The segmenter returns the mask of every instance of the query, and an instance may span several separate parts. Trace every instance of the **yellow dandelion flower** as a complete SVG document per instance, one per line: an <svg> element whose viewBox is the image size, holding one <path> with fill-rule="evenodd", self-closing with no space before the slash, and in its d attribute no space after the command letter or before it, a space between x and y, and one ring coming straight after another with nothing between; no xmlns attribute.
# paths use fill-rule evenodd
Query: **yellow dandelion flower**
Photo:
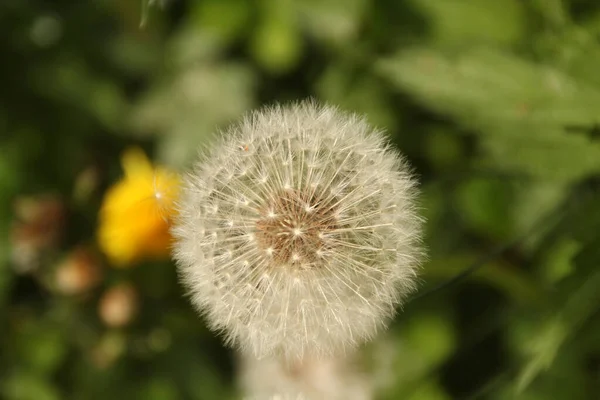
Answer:
<svg viewBox="0 0 600 400"><path fill-rule="evenodd" d="M130 148L122 155L122 165L124 172L124 178L111 187L105 195L99 216L98 242L100 247L115 266L128 266L141 259L152 258L160 258L168 256L170 248L169 222L174 211L173 205L179 189L179 179L177 175L161 167L154 167L140 148Z"/></svg>

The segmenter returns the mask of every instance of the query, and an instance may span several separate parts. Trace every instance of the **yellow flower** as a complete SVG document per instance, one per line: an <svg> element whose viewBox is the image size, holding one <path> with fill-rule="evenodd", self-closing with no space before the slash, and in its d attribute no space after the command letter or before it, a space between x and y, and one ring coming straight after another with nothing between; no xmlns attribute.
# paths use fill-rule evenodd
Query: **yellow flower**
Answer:
<svg viewBox="0 0 600 400"><path fill-rule="evenodd" d="M98 241L101 248L115 266L127 266L142 259L151 258L160 258L168 256L170 248L169 222L174 212L174 202L179 190L179 179L177 175L161 167L154 167L140 148L127 149L122 158L122 165L125 175L123 179L111 187L105 195L99 217Z"/></svg>

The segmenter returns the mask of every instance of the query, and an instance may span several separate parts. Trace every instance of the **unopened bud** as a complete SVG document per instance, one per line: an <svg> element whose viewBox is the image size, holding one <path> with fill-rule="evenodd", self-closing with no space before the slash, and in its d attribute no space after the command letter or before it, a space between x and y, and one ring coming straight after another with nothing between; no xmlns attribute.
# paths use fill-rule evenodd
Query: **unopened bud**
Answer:
<svg viewBox="0 0 600 400"><path fill-rule="evenodd" d="M99 314L103 322L107 325L114 328L122 327L128 325L134 318L137 312L138 306L138 294L135 288L129 284L120 284L107 290L102 296L99 302Z"/></svg>
<svg viewBox="0 0 600 400"><path fill-rule="evenodd" d="M68 295L74 295L83 293L93 288L100 282L102 275L102 271L97 257L89 249L83 248L78 248L71 252L57 267L55 277L55 288L60 293Z"/></svg>

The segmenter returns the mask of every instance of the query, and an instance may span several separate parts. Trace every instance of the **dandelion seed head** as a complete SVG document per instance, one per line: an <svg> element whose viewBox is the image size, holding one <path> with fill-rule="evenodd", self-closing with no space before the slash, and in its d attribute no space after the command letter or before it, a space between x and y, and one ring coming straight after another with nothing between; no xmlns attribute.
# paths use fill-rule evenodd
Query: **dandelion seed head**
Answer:
<svg viewBox="0 0 600 400"><path fill-rule="evenodd" d="M307 359L300 362L289 364L284 363L277 359L258 359L245 355L239 361L239 370L238 375L241 387L246 396L243 400L314 400L318 399L339 400L367 400L373 398L374 386L372 380L359 366L356 359L352 358L318 359Z"/></svg>
<svg viewBox="0 0 600 400"><path fill-rule="evenodd" d="M239 124L232 127L214 144L185 180L179 203L178 217L173 229L175 256L183 280L195 305L213 329L223 332L227 342L259 358L272 355L293 359L342 353L370 339L389 322L397 308L415 287L415 277L423 254L420 243L422 221L415 209L416 183L403 157L387 145L384 136L361 117L310 101L289 106L277 106L252 113Z"/></svg>

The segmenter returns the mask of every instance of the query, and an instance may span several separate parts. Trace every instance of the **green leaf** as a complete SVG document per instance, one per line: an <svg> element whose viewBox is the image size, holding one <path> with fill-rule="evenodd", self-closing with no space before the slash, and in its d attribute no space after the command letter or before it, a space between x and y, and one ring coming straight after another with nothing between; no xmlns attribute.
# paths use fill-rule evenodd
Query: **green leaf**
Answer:
<svg viewBox="0 0 600 400"><path fill-rule="evenodd" d="M146 27L145 26L148 18L149 8L151 0L141 0L142 9L141 11L140 24L140 28Z"/></svg>
<svg viewBox="0 0 600 400"><path fill-rule="evenodd" d="M144 97L132 115L131 123L139 135L159 135L157 157L160 162L175 167L185 166L197 157L198 149L206 144L210 138L221 126L238 117L252 105L253 76L247 67L235 64L209 64L186 68L172 78L158 84Z"/></svg>
<svg viewBox="0 0 600 400"><path fill-rule="evenodd" d="M481 165L558 181L570 181L579 179L589 174L600 171L600 143L580 133L567 132L565 127L573 125L590 127L600 121L597 105L600 104L600 93L588 84L578 81L556 69L530 62L510 54L488 49L474 49L453 57L431 49L417 49L404 52L398 56L378 63L379 70L401 89L411 94L433 110L452 116L466 127L481 135Z"/></svg>
<svg viewBox="0 0 600 400"><path fill-rule="evenodd" d="M370 0L305 0L297 3L296 6L309 33L319 40L327 44L331 43L340 46L345 45L349 41L354 40L359 33L361 23Z"/></svg>
<svg viewBox="0 0 600 400"><path fill-rule="evenodd" d="M543 218L546 218L554 213L558 213L571 191L573 190L571 185L558 182L541 180L524 179L519 181L514 181L515 194L512 203L512 212L515 217L515 228L517 232L524 232L534 225ZM522 244L521 249L528 253L537 251L540 243L548 232L543 229L538 232L532 232Z"/></svg>
<svg viewBox="0 0 600 400"><path fill-rule="evenodd" d="M295 14L289 1L277 0L263 0L264 4L261 23L254 31L251 38L250 46L250 50L253 56L260 65L270 72L278 74L288 71L296 65L302 55L303 49L303 42L301 34Z"/></svg>
<svg viewBox="0 0 600 400"><path fill-rule="evenodd" d="M432 127L426 137L426 144L425 153L433 167L440 171L447 171L460 166L464 162L466 150L463 142L460 137L449 129L441 127Z"/></svg>
<svg viewBox="0 0 600 400"><path fill-rule="evenodd" d="M545 21L555 26L563 26L567 24L569 20L569 17L563 0L533 0L531 3L534 8L541 14Z"/></svg>
<svg viewBox="0 0 600 400"><path fill-rule="evenodd" d="M33 322L23 334L18 336L17 343L21 360L33 370L42 374L50 374L57 370L65 359L68 349L65 336L63 332L55 326L49 326L49 323Z"/></svg>
<svg viewBox="0 0 600 400"><path fill-rule="evenodd" d="M346 64L340 63L330 67L317 79L315 90L321 99L353 112L365 114L371 123L388 131L393 131L401 114L390 106L387 95L387 89L380 79L370 74L355 71Z"/></svg>
<svg viewBox="0 0 600 400"><path fill-rule="evenodd" d="M49 381L36 376L23 373L17 373L8 377L0 386L0 393L2 393L4 399L17 400L60 400L62 397L58 391Z"/></svg>
<svg viewBox="0 0 600 400"><path fill-rule="evenodd" d="M60 104L66 102L70 105L93 116L108 129L117 130L128 110L129 104L122 90L115 81L109 80L95 74L92 69L88 67L84 61L74 56L63 56L54 63L43 67L37 67L33 72L33 80L37 90L50 100Z"/></svg>
<svg viewBox="0 0 600 400"><path fill-rule="evenodd" d="M518 303L526 305L536 305L543 304L544 300L544 293L536 282L522 271L514 267L503 262L495 261L491 261L470 275L468 279L486 283L501 290L507 297ZM473 254L457 254L459 255L446 256L431 260L424 268L424 279L428 281L443 281L455 277L480 259L481 255Z"/></svg>
<svg viewBox="0 0 600 400"><path fill-rule="evenodd" d="M549 62L582 82L587 82L592 85L596 90L600 90L600 75L597 73L600 68L600 45L597 40L598 32L594 33L594 29L585 29L579 26L570 26L560 31L560 34L554 33L548 33L536 39L535 43L537 51Z"/></svg>
<svg viewBox="0 0 600 400"><path fill-rule="evenodd" d="M447 314L425 314L423 313L410 319L405 328L405 336L408 345L414 349L428 366L437 365L444 361L448 357L452 354L456 347L456 336L452 323L449 319Z"/></svg>
<svg viewBox="0 0 600 400"><path fill-rule="evenodd" d="M175 400L181 398L178 390L174 383L166 379L154 378L149 382L144 384L140 389L138 393L139 398L150 400Z"/></svg>
<svg viewBox="0 0 600 400"><path fill-rule="evenodd" d="M511 209L512 188L503 181L498 180L472 179L459 186L457 193L457 207L460 214L471 228L491 237L495 239L506 239L510 237L513 231L515 217Z"/></svg>
<svg viewBox="0 0 600 400"><path fill-rule="evenodd" d="M223 43L229 43L238 38L243 34L251 16L252 11L252 4L244 0L204 0L206 1L192 3L192 9L191 11L192 19L197 27L216 37Z"/></svg>
<svg viewBox="0 0 600 400"><path fill-rule="evenodd" d="M434 40L441 45L463 45L467 43L492 43L509 45L519 41L525 33L526 20L523 4L517 0L490 1L486 0L410 0L416 9L424 13L430 22Z"/></svg>
<svg viewBox="0 0 600 400"><path fill-rule="evenodd" d="M467 126L491 126L495 124L514 123L541 124L546 126L591 125L600 122L597 106L600 102L600 92L576 80L560 71L541 64L536 64L508 53L486 48L475 48L451 57L442 52L431 49L422 48L405 51L392 58L380 61L377 65L378 70L401 89L411 94L432 109L456 117Z"/></svg>
<svg viewBox="0 0 600 400"><path fill-rule="evenodd" d="M594 141L582 134L568 133L558 127L505 124L501 126L489 128L486 135L482 137L480 142L481 152L479 159L480 166L484 168L495 168L516 173L524 173L532 177L551 180L557 183L575 181L600 171L600 142Z"/></svg>
<svg viewBox="0 0 600 400"><path fill-rule="evenodd" d="M577 241L570 239L563 239L557 243L554 247L550 248L546 254L541 269L542 275L545 281L552 284L556 283L575 272L575 267L573 263L573 258L581 250L581 244Z"/></svg>
<svg viewBox="0 0 600 400"><path fill-rule="evenodd" d="M410 400L449 400L453 398L450 395L446 393L443 387L434 381L430 380L424 382L419 386L408 396L403 398Z"/></svg>
<svg viewBox="0 0 600 400"><path fill-rule="evenodd" d="M13 270L10 268L9 261L12 252L10 238L10 225L14 217L10 205L12 198L16 193L19 188L19 183L21 176L19 165L19 159L20 155L16 142L0 142L4 149L0 154L0 310L2 310L7 298L10 286L14 278Z"/></svg>
<svg viewBox="0 0 600 400"><path fill-rule="evenodd" d="M516 388L518 393L524 391L537 376L551 365L565 340L571 336L592 316L600 309L600 272L595 272L576 290L572 291L570 297L553 318L539 327L538 334L531 338L529 348L529 359L522 369L519 375Z"/></svg>

